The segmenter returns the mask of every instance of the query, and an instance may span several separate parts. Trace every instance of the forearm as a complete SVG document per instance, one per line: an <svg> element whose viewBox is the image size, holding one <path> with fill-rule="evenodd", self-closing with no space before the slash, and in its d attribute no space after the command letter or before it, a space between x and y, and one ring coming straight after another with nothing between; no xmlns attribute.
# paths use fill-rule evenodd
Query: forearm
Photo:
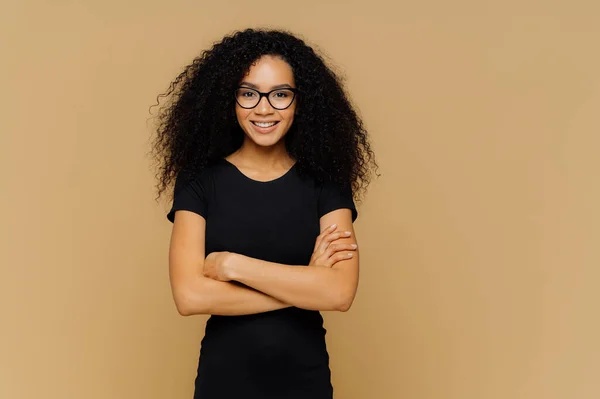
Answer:
<svg viewBox="0 0 600 399"><path fill-rule="evenodd" d="M227 270L231 279L242 283L283 302L299 308L314 310L347 310L354 296L356 287L344 281L341 275L341 270L327 267L311 266L292 266L255 259L237 254L233 254L228 260Z"/></svg>
<svg viewBox="0 0 600 399"><path fill-rule="evenodd" d="M281 309L291 306L264 293L228 282L217 281L209 278L199 277L188 282L174 291L177 308L181 315L207 314L214 315L243 315L259 313Z"/></svg>

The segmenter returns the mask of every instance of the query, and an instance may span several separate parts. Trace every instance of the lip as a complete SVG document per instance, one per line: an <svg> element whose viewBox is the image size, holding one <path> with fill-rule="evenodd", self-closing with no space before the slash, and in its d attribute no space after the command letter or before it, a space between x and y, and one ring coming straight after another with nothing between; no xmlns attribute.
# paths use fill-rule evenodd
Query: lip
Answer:
<svg viewBox="0 0 600 399"><path fill-rule="evenodd" d="M251 121L252 128L256 131L261 134L265 134L270 133L276 129L280 121ZM265 128L260 127L254 124L253 122L277 122L273 126Z"/></svg>

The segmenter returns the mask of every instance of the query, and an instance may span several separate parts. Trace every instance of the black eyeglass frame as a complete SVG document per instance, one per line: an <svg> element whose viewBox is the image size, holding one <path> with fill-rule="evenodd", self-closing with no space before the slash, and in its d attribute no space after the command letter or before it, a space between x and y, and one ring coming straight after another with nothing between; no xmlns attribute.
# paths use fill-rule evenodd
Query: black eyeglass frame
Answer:
<svg viewBox="0 0 600 399"><path fill-rule="evenodd" d="M252 109L259 105L263 97L266 97L268 102L273 109L280 110L284 110L290 107L294 102L298 92L298 88L285 87L274 89L268 92L261 92L255 89L249 87L241 86L235 90L234 95L236 102L241 108L248 109ZM288 106L283 108L278 108L273 105L270 101L269 95L274 92L283 90L288 90L293 93L293 97ZM259 94L259 99L255 105L251 107L246 107L240 104L237 98L237 91L241 89L251 90Z"/></svg>

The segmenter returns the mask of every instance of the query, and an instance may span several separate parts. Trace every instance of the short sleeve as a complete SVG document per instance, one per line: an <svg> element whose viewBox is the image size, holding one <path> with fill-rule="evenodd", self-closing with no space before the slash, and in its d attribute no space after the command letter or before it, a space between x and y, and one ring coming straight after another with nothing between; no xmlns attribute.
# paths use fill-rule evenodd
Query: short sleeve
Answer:
<svg viewBox="0 0 600 399"><path fill-rule="evenodd" d="M167 215L167 219L171 222L174 222L175 216L175 212L179 210L184 210L196 213L205 218L206 218L207 206L206 194L204 185L198 177L192 178L188 172L183 171L178 174L176 180L173 195L173 203L171 208Z"/></svg>
<svg viewBox="0 0 600 399"><path fill-rule="evenodd" d="M330 182L325 182L321 186L318 203L318 210L319 218L332 211L339 209L350 209L352 213L352 223L358 218L358 213L353 198L351 186L343 187Z"/></svg>

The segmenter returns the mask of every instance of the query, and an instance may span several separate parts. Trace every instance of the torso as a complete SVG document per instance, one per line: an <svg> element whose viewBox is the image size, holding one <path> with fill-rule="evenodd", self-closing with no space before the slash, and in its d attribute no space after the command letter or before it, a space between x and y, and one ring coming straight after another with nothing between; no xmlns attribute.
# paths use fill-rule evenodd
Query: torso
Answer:
<svg viewBox="0 0 600 399"><path fill-rule="evenodd" d="M308 264L320 229L318 213L318 187L312 179L302 177L298 174L295 166L279 176L268 181L258 181L247 176L228 160L220 160L203 172L202 178L208 205L206 220L206 255L218 251L228 251L268 261L301 267ZM209 380L219 373L232 373L251 372L249 378L256 382L264 378L267 384L276 375L288 382L319 370L322 385L329 384L328 356L325 343L325 330L320 312L292 308L246 316L211 316L207 324L202 346L199 374L198 378L209 384Z"/></svg>

